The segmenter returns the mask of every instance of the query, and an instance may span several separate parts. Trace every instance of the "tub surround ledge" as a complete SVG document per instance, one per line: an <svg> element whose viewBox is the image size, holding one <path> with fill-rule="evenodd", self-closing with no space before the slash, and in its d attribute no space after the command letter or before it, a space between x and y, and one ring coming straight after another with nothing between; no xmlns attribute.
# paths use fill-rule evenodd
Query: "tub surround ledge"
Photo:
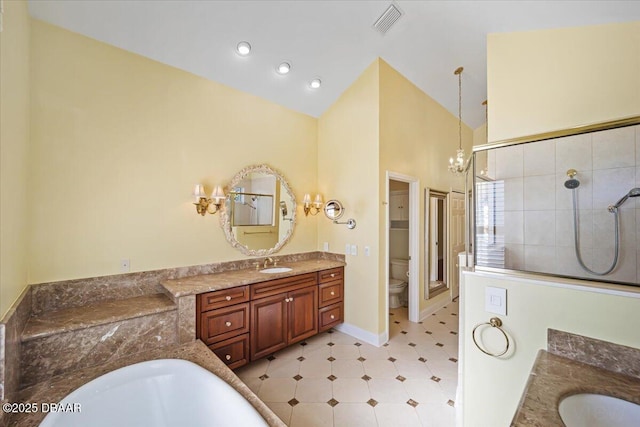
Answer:
<svg viewBox="0 0 640 427"><path fill-rule="evenodd" d="M19 392L16 401L46 403L58 402L75 389L100 376L119 368L144 361L162 359L181 359L193 362L215 374L229 384L251 403L271 427L284 427L285 425L241 380L200 341L193 341L185 344L137 353L114 360L102 365L81 369L51 378ZM38 413L13 415L8 418L6 426L37 427L46 414Z"/></svg>

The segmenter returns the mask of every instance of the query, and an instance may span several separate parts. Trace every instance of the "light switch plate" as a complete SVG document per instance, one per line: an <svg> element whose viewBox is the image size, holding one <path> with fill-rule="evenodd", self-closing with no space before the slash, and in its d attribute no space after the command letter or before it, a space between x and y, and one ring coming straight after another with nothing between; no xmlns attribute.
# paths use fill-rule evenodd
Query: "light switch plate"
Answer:
<svg viewBox="0 0 640 427"><path fill-rule="evenodd" d="M490 287L485 287L485 311L506 316L507 308L507 296L506 289L502 288Z"/></svg>
<svg viewBox="0 0 640 427"><path fill-rule="evenodd" d="M351 250L351 245L347 243L345 246L345 255L349 255Z"/></svg>
<svg viewBox="0 0 640 427"><path fill-rule="evenodd" d="M323 245L323 251L328 252L329 250L329 242L324 242Z"/></svg>
<svg viewBox="0 0 640 427"><path fill-rule="evenodd" d="M369 246L365 246L364 248L364 252L365 256L370 256L370 248Z"/></svg>
<svg viewBox="0 0 640 427"><path fill-rule="evenodd" d="M358 249L357 245L351 245L351 255L353 256L357 256Z"/></svg>

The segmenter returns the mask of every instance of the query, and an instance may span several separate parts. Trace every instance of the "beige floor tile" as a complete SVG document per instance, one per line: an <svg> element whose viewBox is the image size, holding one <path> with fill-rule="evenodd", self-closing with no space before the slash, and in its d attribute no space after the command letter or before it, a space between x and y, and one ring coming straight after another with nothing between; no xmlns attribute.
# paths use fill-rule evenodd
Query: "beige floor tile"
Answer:
<svg viewBox="0 0 640 427"><path fill-rule="evenodd" d="M256 395L258 395L263 382L264 381L257 377L249 377L247 378L240 378L244 384L245 383Z"/></svg>
<svg viewBox="0 0 640 427"><path fill-rule="evenodd" d="M362 362L366 374L372 378L387 378L391 379L395 378L398 374L397 370L392 362L388 360L367 360Z"/></svg>
<svg viewBox="0 0 640 427"><path fill-rule="evenodd" d="M405 427L421 427L422 425L415 409L406 403L380 403L374 408L379 427L396 427L400 426Z"/></svg>
<svg viewBox="0 0 640 427"><path fill-rule="evenodd" d="M372 379L368 381L368 385L372 399L376 400L377 402L392 403L405 403L410 397L403 386L402 382L395 379Z"/></svg>
<svg viewBox="0 0 640 427"><path fill-rule="evenodd" d="M394 348L388 350L390 356L398 360L411 361L417 361L420 356L415 349L407 345L398 349Z"/></svg>
<svg viewBox="0 0 640 427"><path fill-rule="evenodd" d="M305 347L303 351L302 356L308 359L322 359L326 360L327 358L331 356L331 348L325 344L321 344L320 346L310 347L309 348Z"/></svg>
<svg viewBox="0 0 640 427"><path fill-rule="evenodd" d="M366 403L371 397L367 382L359 378L355 379L351 378L339 378L332 382L333 394L333 398L342 403L348 402L349 403Z"/></svg>
<svg viewBox="0 0 640 427"><path fill-rule="evenodd" d="M311 403L323 403L329 401L332 397L332 386L331 381L325 378L303 378L298 382L294 397L300 402Z"/></svg>
<svg viewBox="0 0 640 427"><path fill-rule="evenodd" d="M408 379L402 385L410 398L420 403L420 404L429 403L435 404L446 403L447 400L438 382L436 382L429 379Z"/></svg>
<svg viewBox="0 0 640 427"><path fill-rule="evenodd" d="M271 361L267 369L266 373L269 377L274 378L291 378L299 373L300 366L300 362L295 359L278 359Z"/></svg>
<svg viewBox="0 0 640 427"><path fill-rule="evenodd" d="M325 359L309 359L300 364L300 369L299 374L304 378L326 378L332 374L332 363Z"/></svg>
<svg viewBox="0 0 640 427"><path fill-rule="evenodd" d="M299 403L293 407L291 418L290 427L329 427L333 426L333 408L326 403Z"/></svg>
<svg viewBox="0 0 640 427"><path fill-rule="evenodd" d="M346 334L338 331L333 332L335 333L330 334L330 341L334 343L335 344L339 344L352 345L360 341L352 336Z"/></svg>
<svg viewBox="0 0 640 427"><path fill-rule="evenodd" d="M292 410L292 406L288 403L283 403L271 402L266 404L285 424L289 425L291 418Z"/></svg>
<svg viewBox="0 0 640 427"><path fill-rule="evenodd" d="M242 379L247 378L254 377L258 377L266 373L266 371L269 365L269 361L266 359L260 359L250 363L234 371L235 374Z"/></svg>
<svg viewBox="0 0 640 427"><path fill-rule="evenodd" d="M416 408L416 412L424 427L452 427L456 425L455 408L445 403L435 403L437 404L428 403L426 404L419 404Z"/></svg>
<svg viewBox="0 0 640 427"><path fill-rule="evenodd" d="M286 348L275 353L274 352L274 356L278 359L296 359L302 355L303 351L303 346L298 344L294 344Z"/></svg>
<svg viewBox="0 0 640 427"><path fill-rule="evenodd" d="M398 360L394 362L394 364L399 374L400 375L406 378L420 378L424 379L429 378L433 375L432 374L426 363L416 360L407 361L405 360Z"/></svg>
<svg viewBox="0 0 640 427"><path fill-rule="evenodd" d="M283 403L287 402L294 397L296 388L296 381L291 378L266 378L263 382L258 395L263 402L276 402Z"/></svg>
<svg viewBox="0 0 640 427"><path fill-rule="evenodd" d="M361 378L365 373L363 363L357 360L345 360L339 359L332 362L332 374L338 378Z"/></svg>
<svg viewBox="0 0 640 427"><path fill-rule="evenodd" d="M360 355L366 359L373 359L384 360L388 359L389 355L386 347L377 347L367 344L363 344L359 349Z"/></svg>
<svg viewBox="0 0 640 427"><path fill-rule="evenodd" d="M359 403L342 403L342 402L334 407L334 427L373 427L377 426L377 422L374 409L369 404Z"/></svg>
<svg viewBox="0 0 640 427"><path fill-rule="evenodd" d="M361 356L358 347L352 344L337 344L331 347L331 356L337 359L356 359Z"/></svg>

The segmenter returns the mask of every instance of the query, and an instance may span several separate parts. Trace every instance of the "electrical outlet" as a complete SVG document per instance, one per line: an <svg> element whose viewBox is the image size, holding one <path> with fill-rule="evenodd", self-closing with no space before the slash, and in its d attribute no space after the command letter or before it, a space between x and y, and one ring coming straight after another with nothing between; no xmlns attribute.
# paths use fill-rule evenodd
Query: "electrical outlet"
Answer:
<svg viewBox="0 0 640 427"><path fill-rule="evenodd" d="M349 255L351 251L351 245L347 243L345 246L345 255Z"/></svg>
<svg viewBox="0 0 640 427"><path fill-rule="evenodd" d="M121 259L120 264L120 272L125 273L130 271L130 260L128 259Z"/></svg>
<svg viewBox="0 0 640 427"><path fill-rule="evenodd" d="M350 252L352 256L357 256L358 249L357 245L351 245L351 247Z"/></svg>
<svg viewBox="0 0 640 427"><path fill-rule="evenodd" d="M364 248L364 252L365 256L370 256L370 248L369 246L365 246Z"/></svg>
<svg viewBox="0 0 640 427"><path fill-rule="evenodd" d="M323 251L328 252L329 250L329 244L328 242L324 242L323 245Z"/></svg>

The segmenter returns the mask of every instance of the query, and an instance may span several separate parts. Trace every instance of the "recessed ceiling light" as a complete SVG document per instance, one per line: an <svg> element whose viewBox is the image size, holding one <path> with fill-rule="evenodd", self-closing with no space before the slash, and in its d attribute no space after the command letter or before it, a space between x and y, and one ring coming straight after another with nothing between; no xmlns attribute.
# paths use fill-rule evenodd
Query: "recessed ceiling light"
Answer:
<svg viewBox="0 0 640 427"><path fill-rule="evenodd" d="M285 61L285 62L280 63L276 69L277 72L282 75L289 73L291 68L291 64L290 63Z"/></svg>
<svg viewBox="0 0 640 427"><path fill-rule="evenodd" d="M250 53L251 49L251 45L247 42L243 41L239 43L238 44L236 48L237 53L242 56L246 56Z"/></svg>
<svg viewBox="0 0 640 427"><path fill-rule="evenodd" d="M320 88L321 84L321 80L319 78L315 78L311 80L309 84L309 87L313 89L317 89Z"/></svg>

